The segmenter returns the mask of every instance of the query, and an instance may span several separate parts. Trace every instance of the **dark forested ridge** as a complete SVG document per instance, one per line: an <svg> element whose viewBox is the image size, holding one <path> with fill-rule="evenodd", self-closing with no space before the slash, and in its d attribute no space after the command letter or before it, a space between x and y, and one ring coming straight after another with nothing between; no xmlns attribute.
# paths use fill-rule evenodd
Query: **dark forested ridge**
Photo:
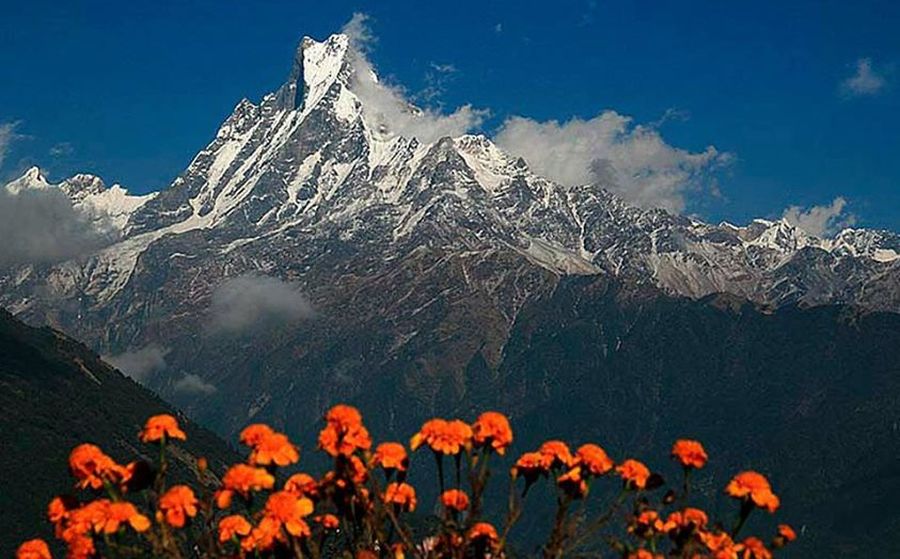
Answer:
<svg viewBox="0 0 900 559"><path fill-rule="evenodd" d="M99 445L118 461L127 462L138 458L148 449L138 442L137 435L145 419L154 414L172 412L172 408L154 395L100 360L97 355L81 344L49 328L38 329L27 326L0 309L0 463L0 556L11 556L20 541L34 536L52 537L52 528L45 517L46 505L53 496L65 492L73 486L67 471L68 452L79 443L91 442ZM182 418L189 438L181 447L184 452L174 452L176 474L186 475L198 455L207 457L213 470L218 472L235 458L232 451L212 433Z"/></svg>
<svg viewBox="0 0 900 559"><path fill-rule="evenodd" d="M517 432L512 455L536 448L543 439L560 438L572 444L597 441L616 459L639 457L677 483L679 472L667 457L671 443L682 436L702 440L712 456L709 466L695 481L711 508L722 514L735 508L721 493L731 475L744 469L757 469L770 477L784 504L777 518L803 530L803 538L787 555L791 557L866 557L877 550L900 554L900 514L890 503L900 502L900 314L862 312L843 306L761 308L729 295L712 296L700 301L666 296L654 289L630 290L601 277L564 279L540 301L521 309L497 366L492 366L478 354L462 367L463 373L434 378L440 384L433 398L424 400L418 390L427 371L420 367L435 360L411 351L387 363L357 351L365 389L341 398L359 406L377 437L404 440L432 415L474 418L482 410L495 408L509 415ZM307 384L302 396L296 393L278 420L307 446L314 442L316 425L308 412L333 399L334 385ZM297 378L324 377L332 369L327 352L298 361ZM545 516L534 510L517 530L520 536L544 536ZM761 534L774 529L774 520L762 512L756 519ZM478 320L455 324L457 335L479 329ZM354 342L335 341L353 348L365 344L362 334Z"/></svg>
<svg viewBox="0 0 900 559"><path fill-rule="evenodd" d="M697 480L702 492L721 507L734 507L720 494L731 473L751 467L769 475L784 504L779 516L805 532L790 556L815 557L867 557L876 554L900 555L900 514L891 503L900 502L900 316L888 313L861 314L847 307L784 308L765 312L731 296L716 296L700 301L655 296L626 296L607 282L587 279L562 283L552 296L520 315L497 375L502 406L513 415L521 433L531 437L576 433L580 440L598 440L618 459L631 452L646 457L650 465L675 473L664 454L677 437L695 437L703 441L712 456L709 467Z"/></svg>

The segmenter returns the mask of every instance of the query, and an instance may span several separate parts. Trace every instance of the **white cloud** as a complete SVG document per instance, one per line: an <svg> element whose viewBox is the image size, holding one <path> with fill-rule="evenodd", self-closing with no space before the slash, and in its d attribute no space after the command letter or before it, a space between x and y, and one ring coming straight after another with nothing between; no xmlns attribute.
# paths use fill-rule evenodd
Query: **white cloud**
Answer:
<svg viewBox="0 0 900 559"><path fill-rule="evenodd" d="M711 146L700 152L693 152L667 144L655 126L634 125L631 118L612 111L606 111L589 120L574 118L566 122L550 121L542 122L519 116L508 118L495 137L496 143L508 152L524 157L535 172L569 186L596 183L619 195L627 201L641 207L659 207L676 212L684 211L686 193L698 190L711 183L714 171L731 162L732 156ZM672 119L673 115L669 114L663 119Z"/></svg>
<svg viewBox="0 0 900 559"><path fill-rule="evenodd" d="M372 19L369 15L359 12L355 12L347 23L342 27L341 32L350 38L352 46L357 50L363 52L368 52L371 47L378 41L371 29L370 23Z"/></svg>
<svg viewBox="0 0 900 559"><path fill-rule="evenodd" d="M367 121L376 125L379 134L389 137L398 135L410 138L415 138L424 143L429 143L446 136L459 136L479 126L483 121L488 111L475 109L470 105L464 105L448 115L437 109L415 107L408 101L409 95L402 87L380 81L376 75L374 67L367 57L367 53L376 40L369 27L370 18L364 14L356 13L342 30L350 39L355 51L353 58L354 72L353 92L361 99Z"/></svg>
<svg viewBox="0 0 900 559"><path fill-rule="evenodd" d="M69 142L59 142L51 147L49 151L49 155L54 158L62 158L69 157L74 154L74 146Z"/></svg>
<svg viewBox="0 0 900 559"><path fill-rule="evenodd" d="M872 62L870 58L862 58L856 61L855 66L856 70L854 74L841 82L840 89L840 93L846 97L855 97L871 95L875 95L882 91L886 84L885 78L873 68Z"/></svg>
<svg viewBox="0 0 900 559"><path fill-rule="evenodd" d="M214 385L203 380L200 376L193 374L187 374L173 384L175 392L186 395L208 395L218 391Z"/></svg>
<svg viewBox="0 0 900 559"><path fill-rule="evenodd" d="M415 97L429 103L439 102L441 97L445 92L448 84L459 71L453 64L442 64L431 62L425 76L425 88Z"/></svg>
<svg viewBox="0 0 900 559"><path fill-rule="evenodd" d="M5 188L0 188L0 240L0 265L38 264L58 262L77 257L113 242L116 236L109 223L100 216L94 223L88 215L76 210L67 195L55 187L42 188L25 188L13 193Z"/></svg>
<svg viewBox="0 0 900 559"><path fill-rule="evenodd" d="M290 323L313 317L315 313L312 307L296 285L273 277L252 274L242 276L226 280L213 292L210 310L210 328L213 332L237 334L269 325Z"/></svg>
<svg viewBox="0 0 900 559"><path fill-rule="evenodd" d="M2 168L3 163L13 141L21 137L15 133L15 130L19 124L18 122L8 122L6 123L0 123L0 168Z"/></svg>
<svg viewBox="0 0 900 559"><path fill-rule="evenodd" d="M857 219L855 215L845 212L847 201L842 197L836 197L830 205L814 206L805 209L799 206L791 206L784 211L783 218L791 224L816 237L828 237L847 227L854 225Z"/></svg>
<svg viewBox="0 0 900 559"><path fill-rule="evenodd" d="M164 370L167 365L164 357L170 352L169 348L155 344L151 344L144 347L114 355L104 356L104 360L122 372L136 381L143 383L151 373Z"/></svg>

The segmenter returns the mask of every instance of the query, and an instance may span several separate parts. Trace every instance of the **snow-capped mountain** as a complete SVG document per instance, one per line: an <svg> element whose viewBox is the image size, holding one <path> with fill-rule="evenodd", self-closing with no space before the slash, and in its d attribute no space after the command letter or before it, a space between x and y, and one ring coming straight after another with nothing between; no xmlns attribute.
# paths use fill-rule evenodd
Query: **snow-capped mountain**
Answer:
<svg viewBox="0 0 900 559"><path fill-rule="evenodd" d="M300 235L308 240L336 238L355 245L366 245L378 253L424 244L463 250L478 246L520 255L536 265L561 274L607 273L633 281L653 283L671 292L697 298L715 292L730 292L766 304L846 302L878 309L900 310L897 285L900 237L891 232L847 229L832 239L817 239L783 221L756 220L748 226L712 225L657 210L632 208L597 185L567 188L531 173L525 160L503 153L485 136L445 137L427 144L394 132L382 114L366 105L364 78L377 85L375 76L362 76L348 37L336 34L323 42L303 39L287 83L257 104L242 99L211 142L169 188L156 195L133 197L117 186L106 189L99 178L80 174L58 185L79 208L101 220L110 220L123 239L79 264L68 262L46 271L45 280L64 289L51 295L65 297L72 291L91 294L99 305L114 299L130 280L140 256L163 239L203 234L227 253ZM35 302L29 289L5 296L2 302L20 313ZM49 187L35 168L6 188ZM104 271L73 278L73 265ZM415 118L416 107L399 107Z"/></svg>
<svg viewBox="0 0 900 559"><path fill-rule="evenodd" d="M0 275L0 303L19 315L56 323L110 353L154 342L180 346L174 337L202 323L212 293L225 279L252 272L279 277L298 284L321 312L345 312L352 308L397 319L389 348L397 349L422 333L417 320L443 298L481 298L494 330L481 350L497 361L506 335L521 308L566 276L604 275L636 288L657 287L671 294L700 298L713 293L730 293L763 305L846 303L872 310L900 311L900 236L892 232L848 229L828 240L813 237L784 221L756 220L747 226L715 225L662 211L633 208L597 184L568 188L533 173L525 160L503 152L484 135L466 135L421 141L402 132L416 127L395 127L398 119L414 123L423 113L417 108L377 94L380 84L345 35L337 34L322 42L303 38L286 83L257 103L241 100L213 138L168 189L148 196L131 196L118 185L108 188L96 177L81 174L51 186L36 168L6 186L7 192L55 188L69 196L76 210L116 233L111 242L89 254L54 264L17 266ZM382 300L384 289L405 291L395 299ZM445 307L433 320L453 313Z"/></svg>

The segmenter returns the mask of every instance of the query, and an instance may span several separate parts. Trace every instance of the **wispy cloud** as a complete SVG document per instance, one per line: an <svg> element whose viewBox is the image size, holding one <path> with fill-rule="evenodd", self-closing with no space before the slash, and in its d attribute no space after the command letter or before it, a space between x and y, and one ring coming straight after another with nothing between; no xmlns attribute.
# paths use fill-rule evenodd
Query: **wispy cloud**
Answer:
<svg viewBox="0 0 900 559"><path fill-rule="evenodd" d="M367 14L360 12L355 12L347 23L342 27L341 32L349 37L352 45L357 51L365 53L371 49L377 41L377 38L371 30L371 24L372 18Z"/></svg>
<svg viewBox="0 0 900 559"><path fill-rule="evenodd" d="M870 58L861 58L856 61L855 66L855 73L841 82L839 89L840 94L845 97L873 96L881 92L886 87L886 80L883 74L876 71Z"/></svg>
<svg viewBox="0 0 900 559"><path fill-rule="evenodd" d="M702 151L694 152L667 144L655 125L634 125L632 118L613 111L606 111L588 121L577 118L562 123L554 120L542 122L523 117L511 117L503 124L495 139L499 146L509 152L524 157L534 171L566 185L574 185L595 183L616 193L628 202L643 207L658 207L677 212L685 210L687 192L700 190L712 184L715 171L730 163L733 158L731 154L721 152L711 145ZM658 124L684 113L668 113Z"/></svg>
<svg viewBox="0 0 900 559"><path fill-rule="evenodd" d="M172 385L175 392L184 395L207 395L217 392L216 386L204 380L199 376L195 374L187 374Z"/></svg>
<svg viewBox="0 0 900 559"><path fill-rule="evenodd" d="M151 344L143 347L113 355L103 356L104 360L134 380L141 383L145 382L152 373L165 370L167 366L165 357L170 352L169 348L155 344Z"/></svg>
<svg viewBox="0 0 900 559"><path fill-rule="evenodd" d="M846 212L847 202L843 197L836 197L830 205L813 206L806 208L798 206L791 206L784 211L783 218L793 225L816 237L828 237L838 232L843 228L851 226L856 223L857 219L855 215Z"/></svg>
<svg viewBox="0 0 900 559"><path fill-rule="evenodd" d="M266 326L289 323L313 317L315 313L311 305L297 285L273 277L254 274L250 274L226 280L213 292L210 310L210 328L213 333L240 334Z"/></svg>
<svg viewBox="0 0 900 559"><path fill-rule="evenodd" d="M353 91L361 98L368 121L376 123L383 135L416 138L426 144L446 136L458 136L478 127L487 115L487 111L476 109L467 104L446 115L439 109L414 107L409 101L410 95L400 86L378 81L373 65L366 55L377 41L370 27L371 17L361 13L355 13L349 22L343 27L342 32L348 36L355 49Z"/></svg>
<svg viewBox="0 0 900 559"><path fill-rule="evenodd" d="M22 136L16 134L16 129L20 123L18 122L8 122L6 123L0 123L0 168L2 168L5 159L13 142Z"/></svg>
<svg viewBox="0 0 900 559"><path fill-rule="evenodd" d="M69 142L59 142L51 147L49 150L49 155L54 158L63 158L68 157L74 154L74 146Z"/></svg>
<svg viewBox="0 0 900 559"><path fill-rule="evenodd" d="M459 71L453 64L442 64L431 62L428 70L425 75L425 87L416 97L428 103L439 103L440 99L444 94L449 83Z"/></svg>

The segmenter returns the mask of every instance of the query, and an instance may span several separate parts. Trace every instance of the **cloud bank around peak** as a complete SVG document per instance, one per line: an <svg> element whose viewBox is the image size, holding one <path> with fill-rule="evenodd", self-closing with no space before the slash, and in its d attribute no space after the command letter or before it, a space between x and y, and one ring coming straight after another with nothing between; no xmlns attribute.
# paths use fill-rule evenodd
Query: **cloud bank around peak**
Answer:
<svg viewBox="0 0 900 559"><path fill-rule="evenodd" d="M0 236L4 241L0 246L0 265L50 264L81 256L111 243L116 237L111 227L102 219L95 221L88 215L76 209L67 195L58 188L25 188L15 193L0 186Z"/></svg>
<svg viewBox="0 0 900 559"><path fill-rule="evenodd" d="M410 103L407 91L401 86L386 83L378 79L374 66L367 56L377 39L370 28L371 18L364 13L355 13L349 22L342 27L342 32L349 37L354 50L354 78L353 91L360 98L367 121L377 124L378 133L387 136L400 136L415 138L424 143L430 143L446 136L455 137L466 133L481 125L488 112L465 104L447 115L438 109L416 107Z"/></svg>
<svg viewBox="0 0 900 559"><path fill-rule="evenodd" d="M698 153L670 145L662 137L656 125L635 125L631 117L608 110L589 120L575 118L562 123L554 120L542 122L519 116L510 117L503 123L495 137L495 142L505 151L523 157L535 172L568 186L596 183L619 195L628 202L643 208L656 207L679 213L685 209L687 194L702 191L718 171L733 160L732 154L721 152L711 145ZM660 124L671 117L668 112Z"/></svg>
<svg viewBox="0 0 900 559"><path fill-rule="evenodd" d="M858 219L854 214L846 212L847 202L844 197L837 197L829 204L805 208L798 206L791 206L785 210L782 217L791 224L816 237L830 237L844 228L854 225Z"/></svg>
<svg viewBox="0 0 900 559"><path fill-rule="evenodd" d="M314 317L315 313L310 303L295 284L273 277L256 274L247 274L224 281L212 294L209 328L212 333L237 335L251 332L264 327L290 323Z"/></svg>

